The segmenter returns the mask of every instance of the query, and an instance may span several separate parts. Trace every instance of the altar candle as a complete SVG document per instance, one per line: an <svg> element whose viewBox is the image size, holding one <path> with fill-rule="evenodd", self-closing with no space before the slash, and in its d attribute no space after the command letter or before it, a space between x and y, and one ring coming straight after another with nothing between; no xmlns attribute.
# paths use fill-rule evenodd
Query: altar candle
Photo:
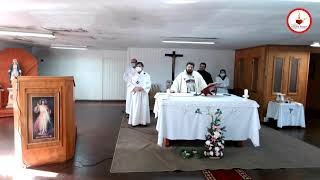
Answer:
<svg viewBox="0 0 320 180"><path fill-rule="evenodd" d="M247 96L248 96L248 89L244 89L244 95Z"/></svg>

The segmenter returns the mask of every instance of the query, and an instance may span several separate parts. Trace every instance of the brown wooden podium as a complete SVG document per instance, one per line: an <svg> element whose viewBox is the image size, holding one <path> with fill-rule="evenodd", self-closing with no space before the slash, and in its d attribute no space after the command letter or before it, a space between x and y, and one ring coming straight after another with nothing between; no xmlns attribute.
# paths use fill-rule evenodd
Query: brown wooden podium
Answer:
<svg viewBox="0 0 320 180"><path fill-rule="evenodd" d="M13 81L14 95L14 123L15 153L15 157L26 167L62 162L73 158L75 150L76 128L74 105L74 82L73 77L57 77L35 76L22 76Z"/></svg>

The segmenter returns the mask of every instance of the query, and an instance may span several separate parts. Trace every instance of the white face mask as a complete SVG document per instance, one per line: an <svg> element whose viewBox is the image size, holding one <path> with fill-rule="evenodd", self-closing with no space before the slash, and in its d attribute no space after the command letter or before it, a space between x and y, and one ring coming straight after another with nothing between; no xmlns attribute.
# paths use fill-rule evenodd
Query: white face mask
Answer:
<svg viewBox="0 0 320 180"><path fill-rule="evenodd" d="M142 71L142 67L137 67L135 68L137 72L141 72Z"/></svg>
<svg viewBox="0 0 320 180"><path fill-rule="evenodd" d="M133 68L137 65L135 63L131 63L131 67Z"/></svg>
<svg viewBox="0 0 320 180"><path fill-rule="evenodd" d="M221 74L219 75L223 77L227 75L225 73L221 73Z"/></svg>

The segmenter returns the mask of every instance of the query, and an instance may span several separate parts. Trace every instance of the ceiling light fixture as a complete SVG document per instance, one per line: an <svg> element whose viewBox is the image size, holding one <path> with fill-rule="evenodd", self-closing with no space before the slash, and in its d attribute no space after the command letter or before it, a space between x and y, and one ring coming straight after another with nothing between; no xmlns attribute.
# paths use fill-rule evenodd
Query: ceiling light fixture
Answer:
<svg viewBox="0 0 320 180"><path fill-rule="evenodd" d="M52 33L43 33L27 32L11 31L0 30L0 35L13 36L31 37L50 38L55 38L54 34Z"/></svg>
<svg viewBox="0 0 320 180"><path fill-rule="evenodd" d="M170 43L185 44L200 44L211 45L215 44L215 42L211 42L199 41L180 41L166 40L161 41L164 43Z"/></svg>
<svg viewBox="0 0 320 180"><path fill-rule="evenodd" d="M191 4L199 2L196 0L167 0L165 1L164 2L164 3L169 4Z"/></svg>
<svg viewBox="0 0 320 180"><path fill-rule="evenodd" d="M3 12L3 11L5 12L26 11L30 11L33 13L32 11L41 10L39 11L44 10L65 9L69 7L67 3L61 3L53 2L49 3L43 2L30 2L21 1L13 3L9 1L5 2L1 2L0 11Z"/></svg>
<svg viewBox="0 0 320 180"><path fill-rule="evenodd" d="M62 49L77 50L88 50L88 47L86 46L82 46L68 45L57 44L53 44L52 46L51 44L51 48L58 49Z"/></svg>
<svg viewBox="0 0 320 180"><path fill-rule="evenodd" d="M314 47L320 47L320 42L314 42L309 46Z"/></svg>

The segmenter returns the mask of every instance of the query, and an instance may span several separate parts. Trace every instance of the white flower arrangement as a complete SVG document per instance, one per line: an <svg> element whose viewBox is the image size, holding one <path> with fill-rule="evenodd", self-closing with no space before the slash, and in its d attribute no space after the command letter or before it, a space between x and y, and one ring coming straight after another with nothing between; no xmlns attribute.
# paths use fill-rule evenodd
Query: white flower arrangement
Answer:
<svg viewBox="0 0 320 180"><path fill-rule="evenodd" d="M215 151L218 152L220 151L220 148L219 147L215 147Z"/></svg>
<svg viewBox="0 0 320 180"><path fill-rule="evenodd" d="M212 156L214 155L213 151L210 151L209 155Z"/></svg>
<svg viewBox="0 0 320 180"><path fill-rule="evenodd" d="M220 128L221 117L222 113L220 109L217 109L216 113L214 115L210 114L212 121L209 127L208 128L208 132L206 136L205 146L204 155L205 157L214 158L220 158L224 155L223 150L224 152L224 139L223 132L225 132L225 127Z"/></svg>
<svg viewBox="0 0 320 180"><path fill-rule="evenodd" d="M205 144L209 146L211 144L209 140L208 139L205 143L207 143Z"/></svg>

